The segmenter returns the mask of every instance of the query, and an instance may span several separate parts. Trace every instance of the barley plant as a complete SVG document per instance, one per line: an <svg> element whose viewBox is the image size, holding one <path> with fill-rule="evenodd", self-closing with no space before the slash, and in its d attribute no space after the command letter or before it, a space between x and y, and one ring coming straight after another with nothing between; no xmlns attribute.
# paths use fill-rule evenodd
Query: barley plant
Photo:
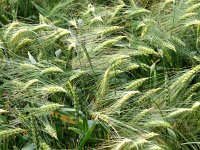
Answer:
<svg viewBox="0 0 200 150"><path fill-rule="evenodd" d="M40 150L67 149L87 150L91 149L108 150L200 150L200 100L200 9L200 0L194 0L71 0L0 0L0 150Z"/></svg>

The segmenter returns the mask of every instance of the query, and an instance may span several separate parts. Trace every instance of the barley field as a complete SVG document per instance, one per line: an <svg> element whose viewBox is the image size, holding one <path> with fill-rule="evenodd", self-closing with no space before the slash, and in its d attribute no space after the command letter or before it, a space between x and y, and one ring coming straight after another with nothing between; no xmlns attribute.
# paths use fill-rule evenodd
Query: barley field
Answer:
<svg viewBox="0 0 200 150"><path fill-rule="evenodd" d="M195 0L0 0L0 150L200 150L200 0Z"/></svg>

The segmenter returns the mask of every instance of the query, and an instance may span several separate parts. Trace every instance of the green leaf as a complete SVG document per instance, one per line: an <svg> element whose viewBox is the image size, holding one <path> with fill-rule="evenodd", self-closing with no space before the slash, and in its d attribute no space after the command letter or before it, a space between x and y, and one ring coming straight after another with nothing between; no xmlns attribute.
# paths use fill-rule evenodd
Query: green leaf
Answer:
<svg viewBox="0 0 200 150"><path fill-rule="evenodd" d="M77 128L72 127L68 127L69 130L71 130L80 135L83 135L83 131Z"/></svg>
<svg viewBox="0 0 200 150"><path fill-rule="evenodd" d="M33 56L29 53L31 52L28 52L28 56L30 61L32 64L36 64L37 63Z"/></svg>
<svg viewBox="0 0 200 150"><path fill-rule="evenodd" d="M79 145L78 150L82 150L82 148L83 148L85 144L88 140L93 132L93 130L94 130L97 123L95 122L97 121L89 120L88 123L89 130L87 131L85 135L81 141Z"/></svg>

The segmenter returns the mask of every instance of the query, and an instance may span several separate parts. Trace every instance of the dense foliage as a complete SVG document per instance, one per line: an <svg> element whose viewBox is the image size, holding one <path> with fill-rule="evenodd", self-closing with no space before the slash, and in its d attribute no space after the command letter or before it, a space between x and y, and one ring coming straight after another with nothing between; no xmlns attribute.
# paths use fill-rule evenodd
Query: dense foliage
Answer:
<svg viewBox="0 0 200 150"><path fill-rule="evenodd" d="M200 150L200 144L200 75L200 4L199 0L92 0L0 0L0 150L24 150L77 149L91 149L132 150L136 149L153 150Z"/></svg>

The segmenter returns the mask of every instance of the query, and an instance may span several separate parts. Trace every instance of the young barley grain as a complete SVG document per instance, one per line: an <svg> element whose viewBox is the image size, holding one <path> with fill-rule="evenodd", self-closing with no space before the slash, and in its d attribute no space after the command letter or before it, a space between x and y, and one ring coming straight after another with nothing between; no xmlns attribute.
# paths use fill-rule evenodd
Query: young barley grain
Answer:
<svg viewBox="0 0 200 150"><path fill-rule="evenodd" d="M46 39L50 39L56 41L67 35L71 34L71 31L66 29L61 28L57 28L59 29L55 30L55 32L46 37Z"/></svg>
<svg viewBox="0 0 200 150"><path fill-rule="evenodd" d="M175 3L175 0L165 0L165 1L162 6L161 10L165 10L165 7L170 4L173 3Z"/></svg>
<svg viewBox="0 0 200 150"><path fill-rule="evenodd" d="M9 111L2 109L0 109L0 115L6 113L10 112Z"/></svg>
<svg viewBox="0 0 200 150"><path fill-rule="evenodd" d="M145 100L146 100L156 93L162 89L163 88L158 88L156 89L152 89L146 92L138 99L137 103L142 104L140 103L145 102Z"/></svg>
<svg viewBox="0 0 200 150"><path fill-rule="evenodd" d="M127 37L125 36L120 36L116 37L114 39L110 39L100 44L93 50L95 54L96 52L97 54L98 50L99 50L106 47L109 47L115 44L121 40Z"/></svg>
<svg viewBox="0 0 200 150"><path fill-rule="evenodd" d="M57 86L46 86L48 87L44 87L40 90L43 92L49 94L51 94L59 92L67 93L67 92L63 87Z"/></svg>
<svg viewBox="0 0 200 150"><path fill-rule="evenodd" d="M126 88L126 90L131 90L136 89L141 86L144 82L148 80L148 78L140 78L142 79L137 79L130 83Z"/></svg>
<svg viewBox="0 0 200 150"><path fill-rule="evenodd" d="M123 7L125 7L125 6L124 2L123 4L117 6L111 17L111 21L115 19L116 15L120 12Z"/></svg>
<svg viewBox="0 0 200 150"><path fill-rule="evenodd" d="M126 138L124 139L120 142L116 145L118 146L116 146L111 150L123 150L127 148L127 144L128 145L133 142L131 139L128 139Z"/></svg>
<svg viewBox="0 0 200 150"><path fill-rule="evenodd" d="M6 39L10 31L12 31L16 26L20 24L20 22L14 22L10 24L9 25L9 26L5 32L4 35L4 39Z"/></svg>
<svg viewBox="0 0 200 150"><path fill-rule="evenodd" d="M167 122L163 120L151 120L153 121L149 121L144 124L145 126L150 127L161 127L168 128L172 128L172 126Z"/></svg>
<svg viewBox="0 0 200 150"><path fill-rule="evenodd" d="M65 72L61 69L57 67L48 67L50 68L46 68L41 71L41 75L45 74L56 73L61 73Z"/></svg>
<svg viewBox="0 0 200 150"><path fill-rule="evenodd" d="M130 145L129 149L132 150L137 149L143 147L144 143L145 144L150 142L148 141L147 140L142 138L139 138L135 141L132 142L134 143Z"/></svg>
<svg viewBox="0 0 200 150"><path fill-rule="evenodd" d="M191 94L200 88L200 83L195 83L197 84L191 85L193 86L189 88L189 91L188 89L184 95L184 98L182 99L184 99L188 98Z"/></svg>
<svg viewBox="0 0 200 150"><path fill-rule="evenodd" d="M150 139L156 136L159 136L159 134L154 132L151 132L147 133L141 136L146 139Z"/></svg>
<svg viewBox="0 0 200 150"><path fill-rule="evenodd" d="M34 142L37 148L36 149L40 148L39 147L39 142L38 129L37 131L38 128L36 126L36 119L31 113L30 117L31 121L31 130L33 142Z"/></svg>
<svg viewBox="0 0 200 150"><path fill-rule="evenodd" d="M175 0L165 0L164 4L166 5L167 4L172 3L170 2L175 3Z"/></svg>
<svg viewBox="0 0 200 150"><path fill-rule="evenodd" d="M99 94L102 96L105 95L106 92L108 88L109 84L110 74L111 68L109 67L104 74L102 80L100 84L99 90Z"/></svg>
<svg viewBox="0 0 200 150"><path fill-rule="evenodd" d="M180 16L180 20L184 20L189 18L197 16L199 14L192 12L188 12L190 13L185 13L184 15Z"/></svg>
<svg viewBox="0 0 200 150"><path fill-rule="evenodd" d="M188 108L181 108L177 109L177 110L170 113L167 117L169 118L178 116L182 114L185 114L192 111L192 109Z"/></svg>
<svg viewBox="0 0 200 150"><path fill-rule="evenodd" d="M97 16L97 15L89 21L92 23L99 22L103 22L103 20L101 16Z"/></svg>
<svg viewBox="0 0 200 150"><path fill-rule="evenodd" d="M123 13L126 14L127 14L131 16L138 16L142 14L146 14L151 12L150 11L146 9L142 8L138 8L137 10L128 10L125 12Z"/></svg>
<svg viewBox="0 0 200 150"><path fill-rule="evenodd" d="M19 51L17 50L22 49L25 47L27 47L27 45L30 45L33 41L34 40L27 38L23 38L25 39L22 39L15 49L15 51Z"/></svg>
<svg viewBox="0 0 200 150"><path fill-rule="evenodd" d="M200 102L195 102L192 106L192 110L198 110L200 106Z"/></svg>
<svg viewBox="0 0 200 150"><path fill-rule="evenodd" d="M180 38L173 36L171 36L172 41L181 46L185 47L186 45Z"/></svg>
<svg viewBox="0 0 200 150"><path fill-rule="evenodd" d="M39 80L37 79L33 79L25 83L25 86L23 88L25 91L27 89L32 85L39 82Z"/></svg>
<svg viewBox="0 0 200 150"><path fill-rule="evenodd" d="M176 49L174 45L169 42L162 41L162 45L163 47L174 51L175 53L176 51Z"/></svg>
<svg viewBox="0 0 200 150"><path fill-rule="evenodd" d="M40 146L41 150L51 150L50 146L48 145L44 142L40 142Z"/></svg>
<svg viewBox="0 0 200 150"><path fill-rule="evenodd" d="M32 31L37 32L41 30L48 30L52 28L52 26L45 24L40 24L36 26L31 29Z"/></svg>
<svg viewBox="0 0 200 150"><path fill-rule="evenodd" d="M52 104L44 105L40 107L35 111L30 113L30 117L32 117L33 115L33 117L45 112L50 112L54 111L63 107L63 105L57 104L56 103Z"/></svg>
<svg viewBox="0 0 200 150"><path fill-rule="evenodd" d="M97 32L97 34L99 34L103 35L114 31L118 31L118 30L122 29L122 27L116 26L111 26L113 27L108 27L102 30Z"/></svg>
<svg viewBox="0 0 200 150"><path fill-rule="evenodd" d="M11 136L16 136L14 135L19 134L23 132L24 132L24 130L20 128L17 128L13 129L6 129L2 131L0 131L0 141L3 140L4 140L10 137Z"/></svg>
<svg viewBox="0 0 200 150"><path fill-rule="evenodd" d="M16 79L12 80L11 83L15 86L19 87L23 87L24 85L24 83Z"/></svg>
<svg viewBox="0 0 200 150"><path fill-rule="evenodd" d="M69 87L71 91L73 97L74 107L75 111L76 109L75 116L78 122L79 114L79 108L80 110L79 102L79 98L77 93L76 92L75 87L72 86L70 82L68 82Z"/></svg>
<svg viewBox="0 0 200 150"><path fill-rule="evenodd" d="M154 109L152 108L148 108L150 109L145 109L135 116L131 121L132 122L138 122L139 121L148 114L150 114L150 112Z"/></svg>
<svg viewBox="0 0 200 150"><path fill-rule="evenodd" d="M191 6L186 9L186 12L190 12L195 11L200 8L200 3L196 3L198 4L195 4Z"/></svg>
<svg viewBox="0 0 200 150"><path fill-rule="evenodd" d="M98 119L99 119L104 122L109 123L110 122L110 118L105 114L98 112L92 112L90 115L93 117L91 118Z"/></svg>
<svg viewBox="0 0 200 150"><path fill-rule="evenodd" d="M170 90L172 90L176 87L180 86L181 83L184 84L192 80L194 76L198 71L199 73L200 67L200 65L198 65L196 66L190 70L185 73L181 76L171 85L170 84L170 88L169 86Z"/></svg>
<svg viewBox="0 0 200 150"><path fill-rule="evenodd" d="M200 25L200 20L194 20L192 21L187 22L189 23L185 23L185 27L187 27L195 25Z"/></svg>
<svg viewBox="0 0 200 150"><path fill-rule="evenodd" d="M33 70L31 69L35 70L39 70L39 68L32 64L24 63L25 64L21 64L19 65L20 69L24 70L28 69Z"/></svg>
<svg viewBox="0 0 200 150"><path fill-rule="evenodd" d="M145 46L139 45L137 48L138 50L144 52L144 54L148 55L155 54L157 55L157 53L151 48Z"/></svg>
<svg viewBox="0 0 200 150"><path fill-rule="evenodd" d="M56 131L52 126L48 125L46 125L45 129L50 136L58 140Z"/></svg>
<svg viewBox="0 0 200 150"><path fill-rule="evenodd" d="M57 32L55 38L54 36L55 41L56 41L67 35L71 34L71 31L65 29L61 30L58 34Z"/></svg>
<svg viewBox="0 0 200 150"><path fill-rule="evenodd" d="M141 93L138 91L130 91L126 92L126 93L121 99L117 100L113 106L112 106L114 110L115 110L121 107L123 104L124 103L136 94Z"/></svg>
<svg viewBox="0 0 200 150"><path fill-rule="evenodd" d="M148 148L148 150L164 150L164 149L157 145L150 145Z"/></svg>
<svg viewBox="0 0 200 150"><path fill-rule="evenodd" d="M21 29L14 33L10 40L11 45L12 44L15 44L19 42L19 41L24 35L28 35L28 32L30 34L34 33L33 32L29 30L24 28L25 29Z"/></svg>
<svg viewBox="0 0 200 150"><path fill-rule="evenodd" d="M70 19L69 24L77 29L78 28L76 20L71 20Z"/></svg>
<svg viewBox="0 0 200 150"><path fill-rule="evenodd" d="M189 4L198 2L200 0L187 0L186 4Z"/></svg>

